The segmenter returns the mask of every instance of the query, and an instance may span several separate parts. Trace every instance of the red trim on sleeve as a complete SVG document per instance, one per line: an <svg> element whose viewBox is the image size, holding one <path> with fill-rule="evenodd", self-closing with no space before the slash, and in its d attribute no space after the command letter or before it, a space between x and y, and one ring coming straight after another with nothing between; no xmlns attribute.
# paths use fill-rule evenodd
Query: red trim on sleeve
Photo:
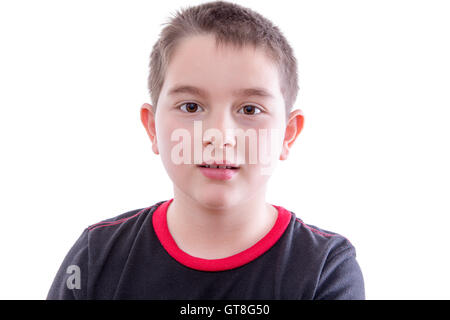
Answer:
<svg viewBox="0 0 450 320"><path fill-rule="evenodd" d="M281 206L272 205L278 210L278 217L272 229L261 239L255 244L249 248L234 255L225 258L217 259L205 259L192 256L180 249L171 235L168 228L167 221L167 209L174 198L163 203L154 211L152 219L154 230L162 245L170 256L182 264L190 268L202 271L222 271L236 268L248 263L259 257L273 246L283 234L287 227L291 219L291 213Z"/></svg>

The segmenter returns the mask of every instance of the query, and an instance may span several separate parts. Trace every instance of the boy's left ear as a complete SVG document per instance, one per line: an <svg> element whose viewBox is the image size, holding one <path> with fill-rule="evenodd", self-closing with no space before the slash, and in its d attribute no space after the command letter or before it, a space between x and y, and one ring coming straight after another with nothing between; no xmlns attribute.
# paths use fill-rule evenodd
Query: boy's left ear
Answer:
<svg viewBox="0 0 450 320"><path fill-rule="evenodd" d="M280 155L280 160L286 160L289 154L289 150L302 130L304 122L304 118L303 113L300 109L298 109L291 112L288 121L285 132L285 135L282 148L282 151Z"/></svg>

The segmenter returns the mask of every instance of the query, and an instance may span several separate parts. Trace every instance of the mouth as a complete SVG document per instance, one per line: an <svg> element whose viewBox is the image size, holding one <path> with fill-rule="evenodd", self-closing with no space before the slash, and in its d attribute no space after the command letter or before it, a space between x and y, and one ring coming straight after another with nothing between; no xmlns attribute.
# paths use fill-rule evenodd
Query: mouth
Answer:
<svg viewBox="0 0 450 320"><path fill-rule="evenodd" d="M203 164L201 165L197 165L199 168L202 174L207 178L217 180L229 180L233 178L238 172L239 171L239 167L234 165L213 165Z"/></svg>

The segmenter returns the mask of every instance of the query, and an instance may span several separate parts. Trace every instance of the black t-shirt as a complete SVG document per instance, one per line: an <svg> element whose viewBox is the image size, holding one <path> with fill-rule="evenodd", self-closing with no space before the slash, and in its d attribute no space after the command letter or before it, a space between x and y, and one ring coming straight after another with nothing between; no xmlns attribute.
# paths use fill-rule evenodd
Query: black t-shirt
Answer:
<svg viewBox="0 0 450 320"><path fill-rule="evenodd" d="M365 299L363 276L357 262L354 246L343 236L306 224L293 213L280 206L273 205L278 211L278 217L273 227L264 237L251 247L237 254L221 259L203 259L186 254L177 246L168 229L166 214L173 199L159 202L147 208L134 210L90 226L84 230L65 258L51 286L47 299L270 299Z"/></svg>

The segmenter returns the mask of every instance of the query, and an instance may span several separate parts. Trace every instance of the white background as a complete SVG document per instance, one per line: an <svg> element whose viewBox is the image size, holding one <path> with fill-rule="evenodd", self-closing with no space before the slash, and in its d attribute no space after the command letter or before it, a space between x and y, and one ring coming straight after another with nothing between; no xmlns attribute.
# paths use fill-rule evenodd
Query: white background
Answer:
<svg viewBox="0 0 450 320"><path fill-rule="evenodd" d="M356 247L358 260L364 274L367 299L449 299L450 265L448 228L450 209L450 126L450 7L448 1L242 1L236 2L258 11L279 26L293 47L299 63L300 92L295 107L304 110L305 126L287 161L280 161L269 185L267 201L293 211L307 223L345 235ZM63 258L86 226L131 210L145 207L172 197L172 186L159 157L152 153L150 141L139 119L139 107L150 100L146 86L150 52L162 25L175 10L205 1L0 1L0 202L1 228L0 299L44 299Z"/></svg>

